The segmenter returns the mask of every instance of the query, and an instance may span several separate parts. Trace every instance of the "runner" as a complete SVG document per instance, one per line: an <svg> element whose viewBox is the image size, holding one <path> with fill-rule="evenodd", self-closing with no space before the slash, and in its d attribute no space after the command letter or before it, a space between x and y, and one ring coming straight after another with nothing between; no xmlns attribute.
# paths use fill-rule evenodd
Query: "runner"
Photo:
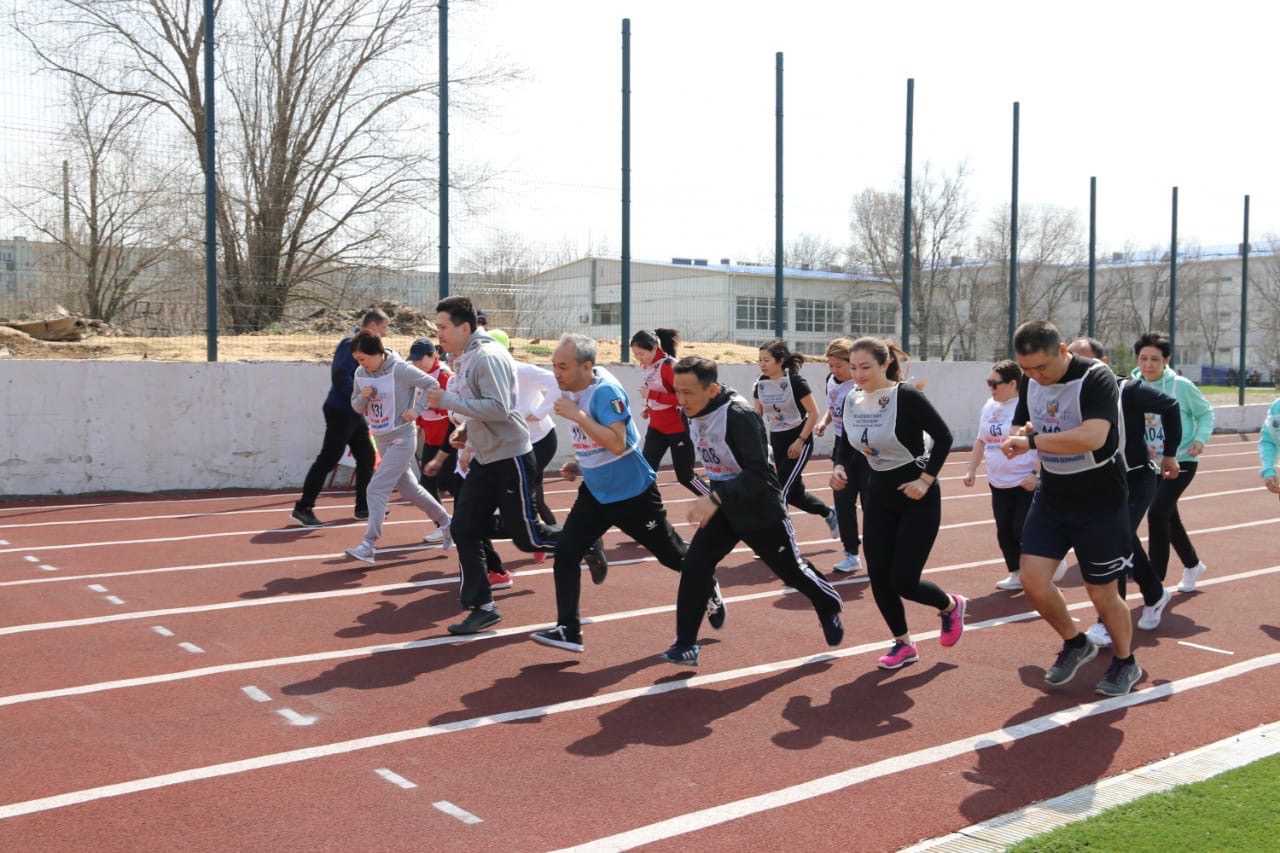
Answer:
<svg viewBox="0 0 1280 853"><path fill-rule="evenodd" d="M640 415L650 423L644 438L643 455L650 466L656 473L667 450L671 451L673 468L679 482L695 495L705 495L710 491L705 481L696 475L694 451L687 427L674 393L672 367L678 344L679 332L674 329L660 328L653 331L642 330L635 333L630 342L632 353L642 370L645 406Z"/></svg>
<svg viewBox="0 0 1280 853"><path fill-rule="evenodd" d="M446 491L453 492L452 484L453 480L452 467L444 467L453 457L455 453L448 441L454 427L447 411L428 407L424 401L414 405L422 411L417 420L419 430L421 475L418 482L437 502L441 501L440 489L443 484ZM441 388L445 390L452 372L443 362L433 341L425 337L414 341L409 351L409 363L437 381ZM438 544L443 541L444 531L439 529L424 537L424 541L430 544Z"/></svg>
<svg viewBox="0 0 1280 853"><path fill-rule="evenodd" d="M1263 422L1259 438L1258 448L1261 467L1260 474L1267 489L1274 494L1280 494L1280 477L1276 469L1277 452L1280 447L1280 398L1273 402Z"/></svg>
<svg viewBox="0 0 1280 853"><path fill-rule="evenodd" d="M1023 372L1013 424L1017 433L1005 439L1001 447L1010 458L1038 450L1042 475L1023 529L1020 577L1029 601L1063 640L1063 647L1044 678L1052 687L1066 684L1098 651L1098 645L1077 629L1059 589L1052 582L1053 571L1068 549L1074 547L1088 595L1112 638L1114 658L1096 692L1109 696L1126 695L1145 674L1131 654L1132 625L1116 581L1132 566L1132 537L1129 531L1125 479L1120 453L1119 387L1106 364L1070 354L1056 327L1046 321L1027 321L1017 328L1014 339L1015 357Z"/></svg>
<svg viewBox="0 0 1280 853"><path fill-rule="evenodd" d="M711 484L710 494L695 500L687 519L698 526L682 564L677 604L677 633L675 643L660 657L673 663L695 667L699 660L698 631L708 607L708 590L718 565L741 540L782 580L809 598L815 608L828 646L838 646L845 634L840 614L844 607L839 594L800 554L774 469L768 462L768 444L763 424L748 402L735 392L719 384L717 363L709 359L692 356L679 360L673 368L676 393L690 425L690 433Z"/></svg>
<svg viewBox="0 0 1280 853"><path fill-rule="evenodd" d="M562 529L553 563L558 618L555 627L531 634L536 642L577 652L584 651L579 608L581 585L580 558L613 525L649 550L661 564L679 573L686 546L668 521L656 483L656 474L638 450L639 436L629 412L627 393L615 380L593 369L598 351L594 339L578 334L565 334L553 355L553 368L558 385L564 394L555 401L555 413L572 424L575 460L565 464L561 472L571 480L581 475L584 481ZM723 626L726 611L714 578L708 604L709 619L714 629Z"/></svg>
<svg viewBox="0 0 1280 853"><path fill-rule="evenodd" d="M921 576L941 524L941 496L936 480L952 445L952 433L924 395L904 379L905 354L889 341L864 336L851 344L851 363L857 388L847 395L842 415L844 429L830 483L835 492L848 488L853 453L863 454L870 466L864 504L864 555L875 602L892 635L892 648L876 662L881 669L896 669L918 660L918 650L909 633L903 598L936 608L941 619L940 645L953 647L963 635L967 598L949 594ZM926 454L924 434L933 440L933 449Z"/></svg>
<svg viewBox="0 0 1280 853"><path fill-rule="evenodd" d="M1168 336L1159 332L1150 332L1140 337L1133 346L1138 363L1131 376L1176 399L1179 405L1183 444L1176 449L1180 471L1176 479L1160 481L1148 514L1149 556L1154 570L1162 584L1167 575L1170 543L1178 555L1184 568L1178 590L1185 593L1193 592L1207 568L1197 554L1178 513L1177 502L1194 478L1198 468L1198 458L1213 431L1214 417L1212 406L1191 381L1176 374L1170 366L1172 347ZM1163 421L1153 414L1147 424L1147 443L1155 457L1163 455L1165 440Z"/></svg>
<svg viewBox="0 0 1280 853"><path fill-rule="evenodd" d="M824 519L833 538L840 536L836 511L805 490L802 475L813 450L812 432L818 420L817 405L807 381L800 375L799 370L804 361L803 355L791 352L783 340L776 339L759 348L758 364L762 373L753 388L754 406L763 419L768 431L774 462L787 504Z"/></svg>
<svg viewBox="0 0 1280 853"><path fill-rule="evenodd" d="M853 573L861 569L859 551L861 547L855 503L861 499L865 510L865 488L869 471L865 458L857 454L847 474L851 475L853 488L833 492L833 506L836 512L840 539L844 549L844 558L832 568L838 572ZM826 380L826 394L827 408L814 428L814 435L822 437L828 424L834 426L835 436L831 458L835 461L835 450L843 434L843 407L846 394L855 389L850 362L852 341L843 337L830 342L825 352L830 373Z"/></svg>

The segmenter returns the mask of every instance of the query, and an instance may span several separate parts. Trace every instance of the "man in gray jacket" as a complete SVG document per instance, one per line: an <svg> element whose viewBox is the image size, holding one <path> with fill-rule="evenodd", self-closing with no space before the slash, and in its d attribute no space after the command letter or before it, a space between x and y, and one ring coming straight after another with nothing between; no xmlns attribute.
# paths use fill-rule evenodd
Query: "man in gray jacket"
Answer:
<svg viewBox="0 0 1280 853"><path fill-rule="evenodd" d="M459 357L457 372L446 390L432 389L426 395L428 405L461 414L467 421L461 430L474 453L464 488L455 505L451 531L461 566L461 606L471 611L461 623L448 626L451 633L469 634L487 630L502 620L493 600L483 542L493 534L493 512L498 509L505 529L519 549L527 552L554 551L560 528L543 524L538 515L534 489L537 467L526 422L516 407L517 391L513 357L485 331L478 328L476 312L469 298L454 296L440 301L436 307L441 346L446 352ZM602 577L606 564L599 541L585 559L591 569Z"/></svg>

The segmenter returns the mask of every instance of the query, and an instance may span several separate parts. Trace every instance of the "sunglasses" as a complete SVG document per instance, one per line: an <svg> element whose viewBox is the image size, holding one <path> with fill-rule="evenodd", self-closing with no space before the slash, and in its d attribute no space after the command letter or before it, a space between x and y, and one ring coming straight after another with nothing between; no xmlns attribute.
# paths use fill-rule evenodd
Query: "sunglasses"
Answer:
<svg viewBox="0 0 1280 853"><path fill-rule="evenodd" d="M1004 380L987 380L986 383L989 387L993 389L1008 382L1012 382L1014 380L1008 380L1007 382Z"/></svg>

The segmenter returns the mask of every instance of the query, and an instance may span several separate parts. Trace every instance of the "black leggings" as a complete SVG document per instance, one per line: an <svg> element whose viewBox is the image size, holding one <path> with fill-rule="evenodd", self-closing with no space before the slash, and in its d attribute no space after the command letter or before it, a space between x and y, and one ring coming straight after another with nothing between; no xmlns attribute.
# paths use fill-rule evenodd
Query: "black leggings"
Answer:
<svg viewBox="0 0 1280 853"><path fill-rule="evenodd" d="M941 610L951 607L951 597L934 583L922 579L923 570L938 532L941 518L941 494L936 484L918 501L912 501L896 491L894 485L887 483L878 486L872 483L864 507L864 531L863 544L864 562L877 606L892 635L900 638L908 633L903 598Z"/></svg>
<svg viewBox="0 0 1280 853"><path fill-rule="evenodd" d="M833 492L833 506L836 512L840 539L846 554L857 554L861 547L856 509L856 502L861 500L865 511L865 493L868 480L869 467L860 453L845 467L849 483L843 490Z"/></svg>
<svg viewBox="0 0 1280 853"><path fill-rule="evenodd" d="M788 448L798 439L803 429L802 425L787 430L771 432L769 436L774 456L774 461L780 483L788 505L793 506L807 513L827 517L833 509L805 490L802 474L813 451L814 443L811 435L806 439L798 458L792 459L787 456Z"/></svg>
<svg viewBox="0 0 1280 853"><path fill-rule="evenodd" d="M996 525L997 541L1009 573L1018 572L1021 552L1022 529L1035 492L1018 486L1007 488L998 488L991 485L991 504Z"/></svg>
<svg viewBox="0 0 1280 853"><path fill-rule="evenodd" d="M671 451L673 468L680 483L697 496L708 494L709 488L705 481L695 475L695 453L693 443L687 431L676 433L664 433L650 426L645 435L642 454L650 467L657 471L667 450Z"/></svg>
<svg viewBox="0 0 1280 853"><path fill-rule="evenodd" d="M1153 571L1162 583L1166 579L1171 543L1184 567L1193 567L1199 563L1199 558L1178 513L1177 501L1194 478L1198 467L1198 461L1181 462L1178 478L1171 480L1160 480L1148 513L1148 528L1149 532L1148 553Z"/></svg>
<svg viewBox="0 0 1280 853"><path fill-rule="evenodd" d="M558 441L556 431L552 430L532 446L537 468L537 474L535 488L535 494L537 511L540 518L545 524L552 525L557 523L556 517L545 501L543 481L546 468L554 457L558 446Z"/></svg>
<svg viewBox="0 0 1280 853"><path fill-rule="evenodd" d="M355 507L357 512L367 511L367 488L374 470L375 454L367 423L363 416L353 411L344 411L324 406L323 411L326 427L321 449L305 478L302 493L295 505L295 509L312 510L326 479L343 456L344 449L349 447L356 463L355 486L356 490Z"/></svg>

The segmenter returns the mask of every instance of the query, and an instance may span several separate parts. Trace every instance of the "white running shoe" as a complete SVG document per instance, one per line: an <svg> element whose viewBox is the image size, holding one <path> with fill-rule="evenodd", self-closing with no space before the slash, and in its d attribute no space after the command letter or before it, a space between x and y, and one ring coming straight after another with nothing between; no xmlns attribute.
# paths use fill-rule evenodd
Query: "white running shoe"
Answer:
<svg viewBox="0 0 1280 853"><path fill-rule="evenodd" d="M1112 640L1106 627L1102 622L1098 621L1085 632L1086 636L1096 645L1100 647L1112 646Z"/></svg>
<svg viewBox="0 0 1280 853"><path fill-rule="evenodd" d="M1184 568L1183 576L1178 587L1179 591L1185 593L1195 592L1197 583L1207 570L1207 566L1201 561L1192 567Z"/></svg>
<svg viewBox="0 0 1280 853"><path fill-rule="evenodd" d="M1019 591L1023 589L1023 585L1020 579L1020 573L1016 571L1009 574L1004 578L996 583L995 587L1002 590L1011 591Z"/></svg>
<svg viewBox="0 0 1280 853"><path fill-rule="evenodd" d="M861 571L861 564L859 554L845 552L845 558L832 568L837 572L850 573Z"/></svg>
<svg viewBox="0 0 1280 853"><path fill-rule="evenodd" d="M446 527L441 527L431 533L423 537L423 542L427 544L439 544L444 541Z"/></svg>
<svg viewBox="0 0 1280 853"><path fill-rule="evenodd" d="M1156 605L1143 607L1141 615L1136 625L1140 629L1149 631L1156 629L1160 624L1165 608L1172 596L1171 590L1165 588L1162 597Z"/></svg>
<svg viewBox="0 0 1280 853"><path fill-rule="evenodd" d="M376 550L373 545L366 542L361 542L361 544L353 548L346 549L345 553L349 556L358 560L371 564L375 564Z"/></svg>
<svg viewBox="0 0 1280 853"><path fill-rule="evenodd" d="M1067 561L1064 558L1059 564L1055 571L1052 579L1055 584L1060 582L1065 576L1069 568Z"/></svg>

